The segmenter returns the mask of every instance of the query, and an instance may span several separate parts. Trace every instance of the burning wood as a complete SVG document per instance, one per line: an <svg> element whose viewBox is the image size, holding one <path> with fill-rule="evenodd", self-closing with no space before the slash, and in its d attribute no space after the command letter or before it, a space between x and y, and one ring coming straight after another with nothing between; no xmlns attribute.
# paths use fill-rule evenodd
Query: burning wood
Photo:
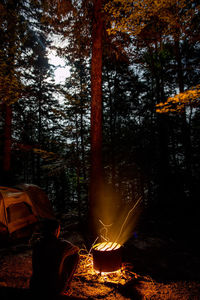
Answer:
<svg viewBox="0 0 200 300"><path fill-rule="evenodd" d="M93 246L93 249L100 251L108 251L115 250L121 247L121 245L115 242L102 242L104 243L95 244L97 245Z"/></svg>

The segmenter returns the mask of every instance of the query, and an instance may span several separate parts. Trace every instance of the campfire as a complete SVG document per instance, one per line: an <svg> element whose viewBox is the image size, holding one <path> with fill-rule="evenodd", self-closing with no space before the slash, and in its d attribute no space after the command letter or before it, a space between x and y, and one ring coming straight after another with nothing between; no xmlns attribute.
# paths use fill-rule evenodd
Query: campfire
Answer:
<svg viewBox="0 0 200 300"><path fill-rule="evenodd" d="M106 281L123 284L132 279L138 275L132 272L132 266L128 263L122 262L122 246L129 237L135 225L139 212L138 208L142 198L138 196L133 203L123 207L116 199L118 197L102 197L98 203L96 206L96 210L94 214L95 226L94 226L97 236L88 253L86 248L80 251L80 262L75 277L82 278L88 280L97 280L101 282L106 282Z"/></svg>
<svg viewBox="0 0 200 300"><path fill-rule="evenodd" d="M100 272L100 271L95 269L94 266L93 252L93 248L100 244L94 245L90 253L86 249L86 248L80 250L80 259L78 267L74 277L78 280L83 281L87 281L92 282L90 281L95 281L103 283L110 282L118 284L125 285L126 283L134 278L138 278L137 274L133 272L133 267L130 263L124 262L120 264L120 268L114 271L104 271ZM108 251L104 251L102 252L106 252Z"/></svg>
<svg viewBox="0 0 200 300"><path fill-rule="evenodd" d="M102 273L115 272L122 268L122 246L125 240L124 236L127 237L132 227L128 222L131 218L130 217L134 215L135 210L143 197L138 197L137 201L127 210L124 210L124 213L119 214L119 209L116 213L115 219L119 221L117 223L112 221L112 217L114 216L113 212L106 218L109 223L101 220L103 219L98 218L98 234L97 238L93 244L90 251L92 255L93 265L93 269L101 275ZM97 243L97 240L101 240L101 242Z"/></svg>
<svg viewBox="0 0 200 300"><path fill-rule="evenodd" d="M106 272L111 272L116 271L120 269L122 264L121 253L121 245L115 242L102 242L104 243L99 243L95 245L92 247L93 261L93 266L95 270L101 272L99 273Z"/></svg>

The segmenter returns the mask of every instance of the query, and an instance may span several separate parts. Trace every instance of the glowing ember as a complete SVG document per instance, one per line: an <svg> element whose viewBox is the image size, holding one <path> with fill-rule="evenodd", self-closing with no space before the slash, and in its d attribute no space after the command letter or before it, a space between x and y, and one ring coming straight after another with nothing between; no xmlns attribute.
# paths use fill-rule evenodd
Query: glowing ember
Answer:
<svg viewBox="0 0 200 300"><path fill-rule="evenodd" d="M122 246L121 245L115 242L105 242L97 244L92 248L99 251L109 251L118 249Z"/></svg>

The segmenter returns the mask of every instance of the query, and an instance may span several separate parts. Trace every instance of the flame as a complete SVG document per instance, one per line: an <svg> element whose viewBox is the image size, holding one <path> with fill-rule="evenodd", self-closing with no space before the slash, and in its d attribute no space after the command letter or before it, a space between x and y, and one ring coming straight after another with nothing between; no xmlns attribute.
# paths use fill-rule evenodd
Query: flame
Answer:
<svg viewBox="0 0 200 300"><path fill-rule="evenodd" d="M122 246L121 245L115 242L102 242L104 243L100 243L96 244L93 248L96 250L103 251L109 251L118 249Z"/></svg>

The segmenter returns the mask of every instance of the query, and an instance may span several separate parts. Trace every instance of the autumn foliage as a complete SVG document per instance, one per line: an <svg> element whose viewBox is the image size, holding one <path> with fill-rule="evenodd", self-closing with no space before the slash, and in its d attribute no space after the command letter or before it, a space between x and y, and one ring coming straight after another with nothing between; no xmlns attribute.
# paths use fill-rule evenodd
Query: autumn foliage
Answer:
<svg viewBox="0 0 200 300"><path fill-rule="evenodd" d="M197 85L197 86L178 94L173 97L169 97L166 102L162 102L156 105L156 112L160 113L177 112L184 112L184 111L186 107L190 107L190 108L199 106L200 102L199 103L200 95L200 85Z"/></svg>

